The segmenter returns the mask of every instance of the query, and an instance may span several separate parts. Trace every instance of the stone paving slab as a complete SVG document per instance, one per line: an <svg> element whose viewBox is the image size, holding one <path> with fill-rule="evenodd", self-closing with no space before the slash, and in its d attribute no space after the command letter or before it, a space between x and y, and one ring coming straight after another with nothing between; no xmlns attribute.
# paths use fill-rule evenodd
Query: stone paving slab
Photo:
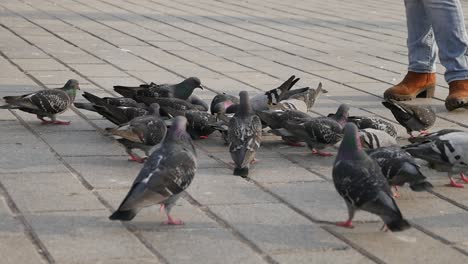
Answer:
<svg viewBox="0 0 468 264"><path fill-rule="evenodd" d="M4 263L348 263L439 263L449 260L454 263L466 263L468 259L467 190L446 187L447 177L422 165L424 173L435 187L432 192L414 193L406 187L400 188L402 197L397 201L403 213L415 227L402 233L379 232L381 222L378 217L362 212L356 214L356 227L352 230L335 227L331 222L347 218L345 204L333 188L331 168L334 158L314 157L306 147L289 147L279 137L266 135L257 156L259 162L251 166L251 180L232 176L231 158L218 132L203 140L197 140L199 167L194 182L173 209L173 215L186 221L184 226L167 226L162 224L166 217L156 206L145 209L130 223L110 222L107 217L120 203L142 165L128 162L123 148L103 132L103 128L114 126L96 113L73 108L59 117L73 122L70 126L43 126L35 116L17 111L0 111L0 254ZM208 103L216 93L225 92L236 96L243 89L254 95L278 86L291 75L302 78L297 87L316 87L320 81L328 91L314 106L310 115L319 116L334 112L340 103L351 104L351 115L371 115L387 119L397 126L399 144L406 144L408 136L380 102L383 91L400 80L407 69L406 26L403 3L391 1L291 1L269 0L262 1L198 0L46 0L39 3L22 0L5 0L0 2L0 96L25 94L39 89L61 87L70 77L79 80L82 90L101 96L115 96L112 85L137 85L145 82L174 83L190 76L198 76L207 89L194 92ZM416 100L415 104L431 104L440 118L432 129L453 128L468 130L468 114L463 110L447 113L442 103L449 92L443 78L444 68L439 63L435 100ZM87 101L78 94L76 102ZM462 1L463 8L468 11L467 1ZM329 151L336 153L336 147L329 147Z"/></svg>

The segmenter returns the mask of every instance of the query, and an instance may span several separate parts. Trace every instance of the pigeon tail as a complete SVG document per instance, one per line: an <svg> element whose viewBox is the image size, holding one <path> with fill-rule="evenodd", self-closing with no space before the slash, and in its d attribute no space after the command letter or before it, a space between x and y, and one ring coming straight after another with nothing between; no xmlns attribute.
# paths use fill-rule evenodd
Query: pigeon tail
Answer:
<svg viewBox="0 0 468 264"><path fill-rule="evenodd" d="M95 95L88 92L83 92L83 94L82 96L90 102L95 104L100 105L105 104L105 101L101 98Z"/></svg>
<svg viewBox="0 0 468 264"><path fill-rule="evenodd" d="M427 191L431 190L433 187L434 186L430 183L426 181L422 181L422 182L415 183L410 185L411 190L418 192Z"/></svg>
<svg viewBox="0 0 468 264"><path fill-rule="evenodd" d="M20 107L16 106L7 104L5 105L0 106L0 109L16 109Z"/></svg>
<svg viewBox="0 0 468 264"><path fill-rule="evenodd" d="M93 104L89 103L74 103L74 105L77 109L78 108L90 111L96 112L96 110L93 106Z"/></svg>
<svg viewBox="0 0 468 264"><path fill-rule="evenodd" d="M129 221L131 220L135 217L137 213L135 210L131 210L123 211L117 210L108 218L111 220Z"/></svg>
<svg viewBox="0 0 468 264"><path fill-rule="evenodd" d="M410 228L411 227L410 223L406 220L402 218L400 218L395 220L394 220L386 224L389 230L393 231L391 232L396 232L403 231Z"/></svg>
<svg viewBox="0 0 468 264"><path fill-rule="evenodd" d="M244 178L246 178L248 176L249 172L249 168L234 168L233 175L240 176Z"/></svg>

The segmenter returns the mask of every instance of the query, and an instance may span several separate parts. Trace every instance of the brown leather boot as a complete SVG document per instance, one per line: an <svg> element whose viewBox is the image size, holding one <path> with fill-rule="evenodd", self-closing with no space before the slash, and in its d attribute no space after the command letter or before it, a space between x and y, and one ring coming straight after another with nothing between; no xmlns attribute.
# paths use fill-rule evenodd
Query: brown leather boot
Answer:
<svg viewBox="0 0 468 264"><path fill-rule="evenodd" d="M418 97L430 98L434 96L435 87L436 83L436 73L418 73L409 71L403 80L398 84L388 89L384 93L384 98L389 99L393 99L399 101L403 101L412 100Z"/></svg>
<svg viewBox="0 0 468 264"><path fill-rule="evenodd" d="M468 108L468 80L456 80L458 81L453 81L449 83L449 94L445 101L445 105L448 111L451 111L458 108L465 107L463 108Z"/></svg>

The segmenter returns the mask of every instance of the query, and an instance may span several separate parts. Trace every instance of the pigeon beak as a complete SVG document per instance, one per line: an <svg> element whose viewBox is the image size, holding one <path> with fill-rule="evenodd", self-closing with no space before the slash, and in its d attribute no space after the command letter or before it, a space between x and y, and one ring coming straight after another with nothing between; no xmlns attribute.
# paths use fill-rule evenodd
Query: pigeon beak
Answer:
<svg viewBox="0 0 468 264"><path fill-rule="evenodd" d="M81 90L79 85L78 85L75 87L79 90Z"/></svg>
<svg viewBox="0 0 468 264"><path fill-rule="evenodd" d="M205 88L207 88L201 84L198 86L198 87L203 90Z"/></svg>

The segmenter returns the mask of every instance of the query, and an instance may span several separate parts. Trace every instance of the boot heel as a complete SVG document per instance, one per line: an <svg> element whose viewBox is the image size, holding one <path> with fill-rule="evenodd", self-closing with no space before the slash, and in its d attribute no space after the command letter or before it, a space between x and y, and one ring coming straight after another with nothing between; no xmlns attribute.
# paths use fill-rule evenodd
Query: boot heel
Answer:
<svg viewBox="0 0 468 264"><path fill-rule="evenodd" d="M430 98L434 97L435 91L435 86L436 85L427 87L416 96L418 98Z"/></svg>

